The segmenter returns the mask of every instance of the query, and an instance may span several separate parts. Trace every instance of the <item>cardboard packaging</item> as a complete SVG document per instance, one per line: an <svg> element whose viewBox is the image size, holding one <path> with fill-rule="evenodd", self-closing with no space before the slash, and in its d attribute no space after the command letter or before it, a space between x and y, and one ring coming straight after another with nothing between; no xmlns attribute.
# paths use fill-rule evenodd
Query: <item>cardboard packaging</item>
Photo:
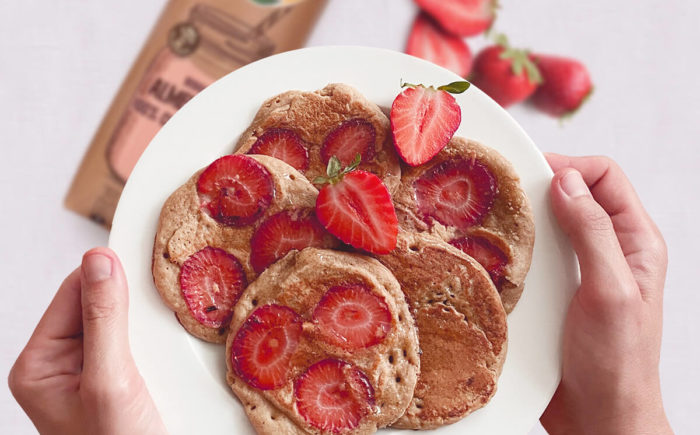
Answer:
<svg viewBox="0 0 700 435"><path fill-rule="evenodd" d="M103 119L75 176L65 201L65 206L109 228L123 187L139 157L163 124L192 97L220 77L242 66L270 55L302 47L305 43L326 2L321 0L170 0Z"/></svg>

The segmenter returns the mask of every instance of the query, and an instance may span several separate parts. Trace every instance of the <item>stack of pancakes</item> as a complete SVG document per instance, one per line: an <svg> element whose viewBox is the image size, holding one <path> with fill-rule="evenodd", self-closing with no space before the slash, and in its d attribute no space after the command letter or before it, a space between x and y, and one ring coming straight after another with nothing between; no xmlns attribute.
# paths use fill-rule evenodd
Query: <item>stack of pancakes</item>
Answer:
<svg viewBox="0 0 700 435"><path fill-rule="evenodd" d="M168 198L161 213L153 251L153 277L159 293L187 331L200 338L214 343L227 343L227 380L258 433L324 433L301 416L295 404L293 390L302 370L318 360L333 358L349 362L363 371L374 392L373 407L354 428L343 433L370 433L381 427L427 429L453 423L485 405L494 395L507 350L506 314L511 312L522 294L534 242L534 223L529 203L512 165L493 149L457 136L432 160L418 168L402 164L394 151L388 119L377 106L348 85L333 84L314 92L289 91L266 100L239 141L236 154L247 154L259 138L271 129L294 130L308 151L308 164L301 172L279 160L263 155L249 155L270 172L274 185L274 197L261 218L249 225L233 227L222 224L202 209L196 186L201 170ZM318 150L327 134L340 123L358 118L370 123L376 132L372 158L362 161L360 168L377 174L388 187L401 225L396 248L388 255L372 256L338 243L291 251L259 274L250 264L251 237L263 219L285 210L313 208L318 191L310 181L326 171ZM325 344L310 333L304 358L292 359L292 373L285 385L266 392L248 384L231 366L232 340L258 305L280 304L291 308L304 319L303 331L314 329L310 313L330 283L363 281L390 308L392 329L380 344L352 352ZM467 228L446 224L421 213L416 202L415 181L442 163L456 160L484 164L496 182L494 203L480 221ZM230 324L202 324L189 308L180 285L180 272L186 260L206 247L220 248L238 259L248 284L231 310ZM479 262L455 246L459 238L481 238L496 246L505 263L496 280Z"/></svg>

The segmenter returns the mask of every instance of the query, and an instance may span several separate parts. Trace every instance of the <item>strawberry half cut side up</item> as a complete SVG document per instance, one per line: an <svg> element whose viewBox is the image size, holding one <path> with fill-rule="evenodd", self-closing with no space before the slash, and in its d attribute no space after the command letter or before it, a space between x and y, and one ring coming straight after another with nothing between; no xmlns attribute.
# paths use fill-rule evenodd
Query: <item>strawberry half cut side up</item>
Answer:
<svg viewBox="0 0 700 435"><path fill-rule="evenodd" d="M326 184L320 191L316 203L316 215L323 226L342 241L356 248L377 254L385 254L391 252L397 244L398 224L396 213L387 188L377 176L369 172L354 169L359 165L361 158L359 154L351 165L341 170L340 161L334 156L330 159L327 170L328 177L317 177L313 184Z"/></svg>
<svg viewBox="0 0 700 435"><path fill-rule="evenodd" d="M479 223L492 206L497 192L497 186L495 177L484 164L476 160L453 159L444 162L427 171L414 182L414 191L419 214L429 222L428 217L432 217L444 225L456 227L463 230Z"/></svg>
<svg viewBox="0 0 700 435"><path fill-rule="evenodd" d="M460 81L437 87L402 83L402 87L406 88L396 97L392 105L390 116L391 129L395 147L400 157L408 164L412 166L418 166L427 162L446 146L461 123L461 110L451 93L461 93L470 87L469 82Z"/></svg>
<svg viewBox="0 0 700 435"><path fill-rule="evenodd" d="M308 150L304 143L301 139L293 130L280 128L273 128L265 131L255 142L247 154L261 154L273 157L283 161L303 173L308 168L309 162Z"/></svg>
<svg viewBox="0 0 700 435"><path fill-rule="evenodd" d="M313 318L325 340L347 350L351 350L370 347L379 343L385 338L391 329L391 314L384 299L374 294L364 284L351 284L331 287L322 298L313 312Z"/></svg>
<svg viewBox="0 0 700 435"><path fill-rule="evenodd" d="M332 156L336 156L344 166L352 163L357 154L361 154L361 162L365 162L374 157L375 149L376 132L374 126L369 122L360 118L355 118L343 122L329 133L326 137L320 151L321 158L324 164L327 164Z"/></svg>
<svg viewBox="0 0 700 435"><path fill-rule="evenodd" d="M290 308L278 305L273 304L260 307L252 313L237 332L231 347L231 360L234 371L239 376L249 385L262 390L268 390L277 388L283 385L288 381L290 373L290 361L298 346L302 332L302 318Z"/></svg>
<svg viewBox="0 0 700 435"><path fill-rule="evenodd" d="M497 0L414 0L419 7L434 17L445 30L455 35L464 37L477 35L487 30L491 25L495 18L495 11L498 6Z"/></svg>
<svg viewBox="0 0 700 435"><path fill-rule="evenodd" d="M434 20L422 12L421 14L417 15L413 24L406 47L406 53L426 60L452 71L462 77L466 77L470 73L472 62L472 54L470 48L462 38L454 36L446 32L437 25Z"/></svg>
<svg viewBox="0 0 700 435"><path fill-rule="evenodd" d="M243 155L227 155L216 160L203 171L198 179L197 186L201 207L214 219L220 223L230 226L246 226L256 221L265 211L269 206L274 195L274 183L268 170L258 162L249 156Z"/></svg>
<svg viewBox="0 0 700 435"><path fill-rule="evenodd" d="M208 246L192 255L183 263L180 273L180 285L183 297L193 317L202 324L211 328L219 328L227 324L231 317L233 307L242 292L247 286L247 280L240 262L236 257L221 249Z"/></svg>
<svg viewBox="0 0 700 435"><path fill-rule="evenodd" d="M451 244L473 258L482 265L489 274L494 284L500 293L504 279L504 269L508 262L508 258L502 250L483 237L473 236L467 236L450 241Z"/></svg>
<svg viewBox="0 0 700 435"><path fill-rule="evenodd" d="M310 425L325 432L336 433L348 431L358 426L363 418L370 413L374 403L374 391L365 374L360 370L350 363L335 359L326 359L318 362L309 367L296 381L294 392L298 412Z"/></svg>
<svg viewBox="0 0 700 435"><path fill-rule="evenodd" d="M313 209L297 209L295 210L286 210L269 217L261 223L254 233L251 239L251 252L250 259L251 265L257 273L262 273L267 267L286 255L292 249L301 250L307 247L332 248L338 245L338 241L324 229L315 216Z"/></svg>

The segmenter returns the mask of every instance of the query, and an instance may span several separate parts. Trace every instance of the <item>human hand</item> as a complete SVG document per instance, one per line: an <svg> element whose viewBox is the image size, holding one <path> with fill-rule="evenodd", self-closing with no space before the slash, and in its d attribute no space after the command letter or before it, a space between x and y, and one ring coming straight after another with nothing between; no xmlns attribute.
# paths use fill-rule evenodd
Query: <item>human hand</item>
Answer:
<svg viewBox="0 0 700 435"><path fill-rule="evenodd" d="M558 222L571 241L577 254L581 272L581 285L571 301L565 325L563 348L563 369L561 383L541 419L541 423L550 434L672 434L663 408L658 371L662 326L662 301L667 262L667 253L665 243L657 227L645 211L630 182L616 163L605 157L570 157L548 153L547 159L555 174L551 186L551 203Z"/></svg>
<svg viewBox="0 0 700 435"><path fill-rule="evenodd" d="M85 253L81 266L70 274L63 283L41 319L29 341L10 371L9 384L11 391L40 433L53 434L159 434L167 432L159 414L133 361L128 343L127 326L128 295L126 279L120 261L110 249L97 248Z"/></svg>

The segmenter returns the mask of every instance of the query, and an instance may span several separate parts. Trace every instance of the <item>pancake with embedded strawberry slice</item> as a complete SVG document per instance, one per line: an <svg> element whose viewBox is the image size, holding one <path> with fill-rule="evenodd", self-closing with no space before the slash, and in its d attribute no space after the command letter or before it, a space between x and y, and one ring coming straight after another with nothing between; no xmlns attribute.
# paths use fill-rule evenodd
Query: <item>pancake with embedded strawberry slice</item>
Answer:
<svg viewBox="0 0 700 435"><path fill-rule="evenodd" d="M418 340L414 322L398 282L389 270L374 259L357 254L312 248L292 252L266 270L246 290L235 307L226 349L227 381L242 404L255 430L261 434L291 434L324 433L367 434L392 423L402 415L412 397L419 370Z"/></svg>
<svg viewBox="0 0 700 435"><path fill-rule="evenodd" d="M216 160L206 168L197 172L167 199L162 209L153 249L152 272L156 287L162 298L188 332L206 341L224 343L234 305L245 288L266 268L291 250L304 248L308 246L333 247L339 243L333 236L326 232L315 217L314 207L318 191L297 171L282 161L266 156L229 155Z"/></svg>

